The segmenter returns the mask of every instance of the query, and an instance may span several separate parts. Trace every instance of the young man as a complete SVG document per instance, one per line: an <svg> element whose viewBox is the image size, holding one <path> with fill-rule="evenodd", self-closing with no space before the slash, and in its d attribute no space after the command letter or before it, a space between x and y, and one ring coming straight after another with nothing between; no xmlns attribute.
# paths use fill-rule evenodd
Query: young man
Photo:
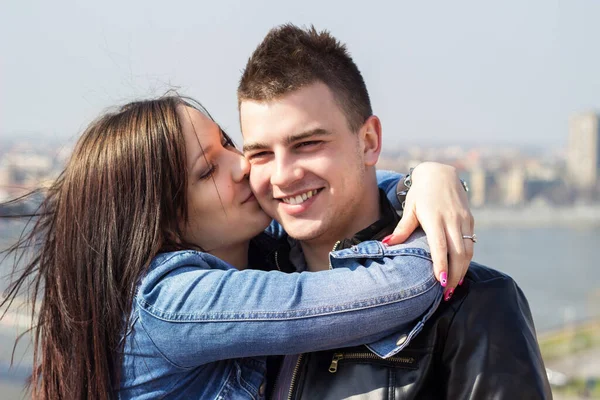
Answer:
<svg viewBox="0 0 600 400"><path fill-rule="evenodd" d="M342 45L328 33L285 25L270 31L248 61L238 89L238 98L245 153L252 166L249 180L263 209L280 223L293 240L282 242L274 258L281 270L315 270L326 262L331 249L352 248L353 244L370 239L382 240L393 231L398 219L384 195L377 188L375 165L381 150L381 122L373 114L368 93L360 72ZM465 283L457 288L452 302L444 302L414 326L370 346L285 356L273 394L273 398L336 399L358 396L377 399L400 398L500 398L551 398L528 304L522 292L511 278L474 262L465 276ZM471 225L466 223L458 233L448 233L447 241L457 254L469 254L475 241ZM452 284L445 296L447 301L455 290ZM419 166L414 172L413 179L419 180Z"/></svg>

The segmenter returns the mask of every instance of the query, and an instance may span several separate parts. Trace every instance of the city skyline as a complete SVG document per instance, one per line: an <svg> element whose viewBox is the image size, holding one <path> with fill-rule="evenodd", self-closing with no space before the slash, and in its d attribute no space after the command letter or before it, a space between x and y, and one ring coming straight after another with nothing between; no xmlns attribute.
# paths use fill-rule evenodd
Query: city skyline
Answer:
<svg viewBox="0 0 600 400"><path fill-rule="evenodd" d="M394 148L400 143L420 144L457 143L536 145L554 147L567 145L568 116L577 112L600 109L600 53L593 51L596 37L600 37L600 2L587 1L571 2L519 1L485 4L475 1L426 3L373 1L367 6L358 2L322 2L311 0L296 4L259 0L250 3L227 1L200 5L196 1L177 7L153 0L142 3L109 1L97 4L69 1L54 4L38 1L31 3L9 2L0 15L0 36L14 39L0 41L0 77L3 94L0 98L0 136L28 134L75 139L86 125L108 107L139 97L159 95L173 87L198 98L234 138L240 141L235 92L240 72L252 50L271 27L287 21L329 30L347 46L362 71L370 91L375 112L383 121L385 147Z"/></svg>
<svg viewBox="0 0 600 400"><path fill-rule="evenodd" d="M549 206L561 206L577 204L599 204L600 197L600 113L578 113L570 116L570 127L564 134L568 139L569 145L550 151L532 151L516 146L427 146L409 145L382 153L377 165L377 169L388 169L404 172L424 161L437 161L455 166L461 175L468 181L471 188L469 195L472 207L512 207L533 204ZM61 170L70 153L70 146L58 141L52 146L45 146L43 141L28 142L13 138L13 144L0 149L0 201L13 197L23 190L46 186L51 183Z"/></svg>

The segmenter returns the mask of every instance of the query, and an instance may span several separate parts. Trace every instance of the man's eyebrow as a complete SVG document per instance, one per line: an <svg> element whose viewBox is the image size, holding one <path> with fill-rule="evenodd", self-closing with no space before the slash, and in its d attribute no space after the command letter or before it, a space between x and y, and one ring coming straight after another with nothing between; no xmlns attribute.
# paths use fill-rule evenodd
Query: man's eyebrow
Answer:
<svg viewBox="0 0 600 400"><path fill-rule="evenodd" d="M331 132L326 130L322 128L317 128L311 130L288 136L285 138L284 143L287 146L301 140L309 138L316 136L322 136L331 135ZM259 142L251 143L243 145L243 152L269 149L269 145Z"/></svg>
<svg viewBox="0 0 600 400"><path fill-rule="evenodd" d="M289 136L285 138L285 144L288 145L292 144L295 142L316 136L324 136L331 135L331 132L326 130L322 128L317 128L311 130Z"/></svg>
<svg viewBox="0 0 600 400"><path fill-rule="evenodd" d="M263 150L268 148L269 146L266 144L258 142L254 142L256 143L244 144L242 150L244 153L250 151Z"/></svg>

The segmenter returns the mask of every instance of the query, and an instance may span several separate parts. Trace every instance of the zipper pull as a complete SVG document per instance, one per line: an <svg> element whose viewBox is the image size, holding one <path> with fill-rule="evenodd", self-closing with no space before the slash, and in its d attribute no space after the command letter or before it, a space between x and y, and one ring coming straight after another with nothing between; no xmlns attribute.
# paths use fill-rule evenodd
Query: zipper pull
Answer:
<svg viewBox="0 0 600 400"><path fill-rule="evenodd" d="M331 251L332 252L336 251L337 248L341 242L342 241L337 241L334 245ZM331 270L333 269L331 261L331 258L329 258L329 270Z"/></svg>
<svg viewBox="0 0 600 400"><path fill-rule="evenodd" d="M332 361L329 368L329 372L331 373L335 373L337 372L338 364L339 360L343 359L344 357L342 353L335 353L333 356Z"/></svg>

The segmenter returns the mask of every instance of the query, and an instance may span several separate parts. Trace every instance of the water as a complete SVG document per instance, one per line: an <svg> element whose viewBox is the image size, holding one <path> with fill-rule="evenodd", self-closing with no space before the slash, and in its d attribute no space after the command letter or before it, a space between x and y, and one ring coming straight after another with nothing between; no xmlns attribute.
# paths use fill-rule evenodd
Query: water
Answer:
<svg viewBox="0 0 600 400"><path fill-rule="evenodd" d="M523 290L529 300L538 332L557 328L567 323L600 315L600 263L596 260L600 244L600 228L589 227L580 229L563 227L555 228L477 228L478 242L475 246L474 260L493 268L500 270L512 276ZM18 398L31 353L25 346L17 352L17 360L22 356L21 368L9 373L7 367L17 329L13 326L0 323L0 389L4 394L2 398ZM0 246L18 233L17 226L13 224L9 227L5 223L0 229ZM0 265L0 276L5 276L10 265L6 263ZM0 281L0 290L6 287L6 281Z"/></svg>
<svg viewBox="0 0 600 400"><path fill-rule="evenodd" d="M511 275L523 290L529 300L538 332L559 327L567 323L600 315L600 263L596 260L600 244L600 228L561 228L491 228L477 229L478 242L475 246L474 260Z"/></svg>

